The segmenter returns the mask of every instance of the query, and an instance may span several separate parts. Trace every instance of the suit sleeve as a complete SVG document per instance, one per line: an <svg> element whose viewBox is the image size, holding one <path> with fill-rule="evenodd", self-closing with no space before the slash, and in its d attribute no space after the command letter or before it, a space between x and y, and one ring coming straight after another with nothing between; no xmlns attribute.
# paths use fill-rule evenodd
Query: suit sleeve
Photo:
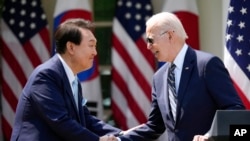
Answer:
<svg viewBox="0 0 250 141"><path fill-rule="evenodd" d="M238 95L233 85L233 83L228 72L223 63L219 58L215 57L213 57L207 64L204 71L205 81L207 85L208 90L211 95L213 99L216 103L218 107L218 109L244 109L244 105L243 105L241 100Z"/></svg>
<svg viewBox="0 0 250 141"><path fill-rule="evenodd" d="M69 96L65 89L63 84L68 82L63 82L61 76L60 76L52 71L47 70L39 73L35 76L33 82L32 86L30 90L32 92L30 100L34 109L44 123L50 127L48 129L55 134L65 140L69 141L73 140L75 141L88 140L97 141L99 140L99 136L93 132L88 129L84 127L80 124L72 117L74 110L70 104Z"/></svg>

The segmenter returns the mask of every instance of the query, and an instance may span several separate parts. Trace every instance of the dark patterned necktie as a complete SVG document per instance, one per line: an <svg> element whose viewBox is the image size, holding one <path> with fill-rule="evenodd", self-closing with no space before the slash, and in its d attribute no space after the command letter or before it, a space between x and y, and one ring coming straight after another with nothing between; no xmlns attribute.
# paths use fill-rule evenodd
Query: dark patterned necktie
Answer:
<svg viewBox="0 0 250 141"><path fill-rule="evenodd" d="M175 83L175 77L174 70L176 66L174 65L176 64L172 64L169 69L168 79L167 80L168 84L168 88L169 100L171 110L174 120L176 120L176 113L177 97Z"/></svg>

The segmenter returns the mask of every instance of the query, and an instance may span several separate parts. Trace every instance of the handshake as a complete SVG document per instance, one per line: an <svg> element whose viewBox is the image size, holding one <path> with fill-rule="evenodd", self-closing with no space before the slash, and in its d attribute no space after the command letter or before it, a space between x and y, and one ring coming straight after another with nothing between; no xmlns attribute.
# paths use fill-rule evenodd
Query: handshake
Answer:
<svg viewBox="0 0 250 141"><path fill-rule="evenodd" d="M106 135L101 137L100 137L99 141L122 141L117 137L116 137L113 135ZM125 131L123 131L119 134L124 135L137 128L141 127L143 124L136 126Z"/></svg>
<svg viewBox="0 0 250 141"><path fill-rule="evenodd" d="M119 139L113 135L107 135L100 137L99 141L119 141Z"/></svg>

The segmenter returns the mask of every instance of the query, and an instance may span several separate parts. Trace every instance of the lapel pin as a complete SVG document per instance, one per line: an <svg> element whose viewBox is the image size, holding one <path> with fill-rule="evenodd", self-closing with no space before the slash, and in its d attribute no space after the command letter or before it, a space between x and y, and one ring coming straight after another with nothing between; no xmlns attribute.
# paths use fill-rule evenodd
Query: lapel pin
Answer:
<svg viewBox="0 0 250 141"><path fill-rule="evenodd" d="M185 67L185 70L188 70L189 68L190 67Z"/></svg>

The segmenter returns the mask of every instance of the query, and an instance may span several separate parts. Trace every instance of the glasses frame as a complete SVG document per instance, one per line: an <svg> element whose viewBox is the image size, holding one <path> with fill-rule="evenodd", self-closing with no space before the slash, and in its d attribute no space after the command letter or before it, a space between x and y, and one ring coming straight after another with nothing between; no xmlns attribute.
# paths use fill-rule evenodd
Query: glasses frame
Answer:
<svg viewBox="0 0 250 141"><path fill-rule="evenodd" d="M155 44L154 43L154 39L150 37L146 37L146 42L150 44L151 45ZM168 33L168 31L164 31L164 32L158 35L159 36L161 36L167 33Z"/></svg>

